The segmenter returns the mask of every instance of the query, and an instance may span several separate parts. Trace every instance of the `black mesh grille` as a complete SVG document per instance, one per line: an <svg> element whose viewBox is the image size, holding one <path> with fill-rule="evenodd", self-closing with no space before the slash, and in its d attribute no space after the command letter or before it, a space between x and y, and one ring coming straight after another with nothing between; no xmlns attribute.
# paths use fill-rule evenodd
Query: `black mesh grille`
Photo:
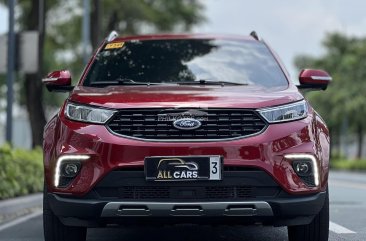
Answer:
<svg viewBox="0 0 366 241"><path fill-rule="evenodd" d="M259 133L266 128L266 124L255 111L243 109L155 109L129 109L125 110L120 110L108 123L109 129L114 133L121 135L145 139L151 139L168 140L177 139L181 140L188 139L223 139L243 137ZM178 118L193 118L199 120L202 124L198 129L192 130L181 130L174 127L173 122Z"/></svg>
<svg viewBox="0 0 366 241"><path fill-rule="evenodd" d="M212 200L219 199L252 198L256 196L253 192L255 187L243 186L221 186L199 187L178 187L170 186L172 187L152 186L124 186L126 187L114 188L97 188L96 191L100 197L108 198L112 198L140 200L155 200L180 198L199 199L208 199Z"/></svg>
<svg viewBox="0 0 366 241"><path fill-rule="evenodd" d="M73 181L75 177L67 177L61 176L60 179L58 187L66 187Z"/></svg>
<svg viewBox="0 0 366 241"><path fill-rule="evenodd" d="M213 186L214 187L206 187L206 192L207 198L231 198L235 197L235 187L224 187L226 186L221 187L217 187Z"/></svg>
<svg viewBox="0 0 366 241"><path fill-rule="evenodd" d="M300 176L300 177L304 182L307 186L311 187L315 187L316 186L315 183L315 179L313 175L309 175L311 176Z"/></svg>
<svg viewBox="0 0 366 241"><path fill-rule="evenodd" d="M247 198L252 196L253 188L244 186L239 186L240 187L237 187L236 191L238 199L239 198Z"/></svg>
<svg viewBox="0 0 366 241"><path fill-rule="evenodd" d="M169 187L146 187L140 186L142 187L130 186L126 186L128 187L120 188L119 193L120 193L119 197L125 199L155 199L168 198L169 196Z"/></svg>

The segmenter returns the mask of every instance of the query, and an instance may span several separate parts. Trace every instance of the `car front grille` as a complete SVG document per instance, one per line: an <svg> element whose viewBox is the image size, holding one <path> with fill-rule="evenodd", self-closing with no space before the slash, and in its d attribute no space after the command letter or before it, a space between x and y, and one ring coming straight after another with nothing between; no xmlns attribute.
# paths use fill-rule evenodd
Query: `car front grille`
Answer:
<svg viewBox="0 0 366 241"><path fill-rule="evenodd" d="M253 110L243 109L164 109L156 108L154 109L127 109L118 111L107 124L110 131L115 134L135 138L151 140L211 140L241 138L261 133L267 126L266 122ZM189 118L201 121L201 126L193 130L184 130L174 127L173 122L178 119Z"/></svg>
<svg viewBox="0 0 366 241"><path fill-rule="evenodd" d="M123 168L112 171L99 182L88 195L87 198L94 199L114 200L125 201L176 201L194 201L198 200L203 201L239 201L256 199L272 198L276 196L280 193L281 189L277 183L264 171L255 169L251 169L239 168L234 171L223 171L223 179L220 181L193 181L161 182L147 181L143 170L132 170Z"/></svg>
<svg viewBox="0 0 366 241"><path fill-rule="evenodd" d="M171 187L163 186L158 187L154 186L124 186L126 187L114 188L97 188L96 191L100 197L109 198L116 198L126 200L150 200L173 199L198 199L219 200L224 199L251 198L255 197L254 191L255 187L245 186L226 186L192 187L194 186L179 187L169 186ZM278 189L274 189L275 192Z"/></svg>

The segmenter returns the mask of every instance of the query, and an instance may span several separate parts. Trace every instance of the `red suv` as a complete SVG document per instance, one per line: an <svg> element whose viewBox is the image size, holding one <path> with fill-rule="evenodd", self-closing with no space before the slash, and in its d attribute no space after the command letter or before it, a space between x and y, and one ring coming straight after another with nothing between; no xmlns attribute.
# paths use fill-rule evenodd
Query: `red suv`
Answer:
<svg viewBox="0 0 366 241"><path fill-rule="evenodd" d="M329 143L329 132L323 120L304 98L299 89L326 89L331 78L324 70L301 70L298 87L292 83L287 72L272 49L253 32L250 36L174 35L151 35L119 38L114 31L102 44L90 60L76 86L71 86L71 75L67 70L52 72L43 81L50 91L71 91L69 96L58 113L46 125L44 133L44 157L45 179L44 204L44 232L46 241L85 240L87 227L98 227L120 224L168 224L181 223L214 224L257 224L279 226L288 226L289 241L328 241L329 209L328 193Z"/></svg>

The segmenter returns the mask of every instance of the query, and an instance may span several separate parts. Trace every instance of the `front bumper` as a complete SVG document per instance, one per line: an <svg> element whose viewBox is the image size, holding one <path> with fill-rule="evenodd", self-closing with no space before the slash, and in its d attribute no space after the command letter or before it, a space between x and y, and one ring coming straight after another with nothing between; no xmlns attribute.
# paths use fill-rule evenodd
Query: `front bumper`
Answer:
<svg viewBox="0 0 366 241"><path fill-rule="evenodd" d="M67 225L95 227L111 224L140 224L145 222L149 224L172 223L201 223L248 224L259 223L278 226L308 224L323 206L327 184L329 153L329 137L310 114L307 118L293 122L271 125L260 135L231 141L183 143L179 142L166 143L141 141L119 137L110 133L104 126L73 122L66 120L54 119L56 127L51 130L47 128L44 147L45 173L49 202L54 213ZM185 156L187 155L195 156L206 155L215 155L222 156L224 160L224 176L221 182L196 183L188 184L179 182L159 184L147 183L142 170L145 156ZM57 160L64 155L86 155L91 157L83 162L79 175L66 188L58 188L52 185L57 167ZM320 186L310 187L295 173L291 161L285 158L287 154L306 153L312 155L318 160Z"/></svg>
<svg viewBox="0 0 366 241"><path fill-rule="evenodd" d="M138 168L144 166L144 158L154 156L187 156L214 155L222 156L224 160L224 166L231 167L253 167L264 171L272 177L281 187L285 191L292 194L307 194L325 191L327 184L329 156L329 139L327 133L321 132L322 128L317 126L314 116L310 115L306 118L298 121L271 125L261 134L237 140L214 142L173 142L169 143L134 140L113 135L103 126L69 121L68 119L54 118L52 123L54 128L46 128L45 134L44 151L45 177L48 190L52 192L68 195L83 196L90 192L100 181L112 171L123 168ZM316 187L310 187L294 172L291 162L285 158L287 154L305 153L312 155L317 159L319 168L319 177L320 185ZM70 185L64 188L58 188L53 185L56 176L57 162L64 155L86 155L90 158L82 162L82 167L79 175L74 179Z"/></svg>
<svg viewBox="0 0 366 241"><path fill-rule="evenodd" d="M56 194L49 193L47 198L52 210L60 219L64 224L72 226L80 226L93 227L104 226L110 224L141 224L145 222L150 224L195 223L199 223L214 224L218 223L231 224L255 224L260 223L266 225L282 226L308 224L313 218L320 211L323 206L326 195L325 191L316 194L301 196L288 195L287 197L282 197L259 200L231 202L157 202L141 201L137 202L125 201L101 200L85 199L64 197Z"/></svg>

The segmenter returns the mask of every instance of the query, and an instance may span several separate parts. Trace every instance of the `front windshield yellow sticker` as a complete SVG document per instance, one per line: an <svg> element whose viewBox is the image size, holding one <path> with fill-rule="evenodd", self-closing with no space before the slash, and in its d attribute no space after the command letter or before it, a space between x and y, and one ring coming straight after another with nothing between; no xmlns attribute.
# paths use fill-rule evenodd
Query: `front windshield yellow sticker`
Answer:
<svg viewBox="0 0 366 241"><path fill-rule="evenodd" d="M115 49L122 48L124 44L124 42L119 42L115 43L110 43L105 46L105 49Z"/></svg>

